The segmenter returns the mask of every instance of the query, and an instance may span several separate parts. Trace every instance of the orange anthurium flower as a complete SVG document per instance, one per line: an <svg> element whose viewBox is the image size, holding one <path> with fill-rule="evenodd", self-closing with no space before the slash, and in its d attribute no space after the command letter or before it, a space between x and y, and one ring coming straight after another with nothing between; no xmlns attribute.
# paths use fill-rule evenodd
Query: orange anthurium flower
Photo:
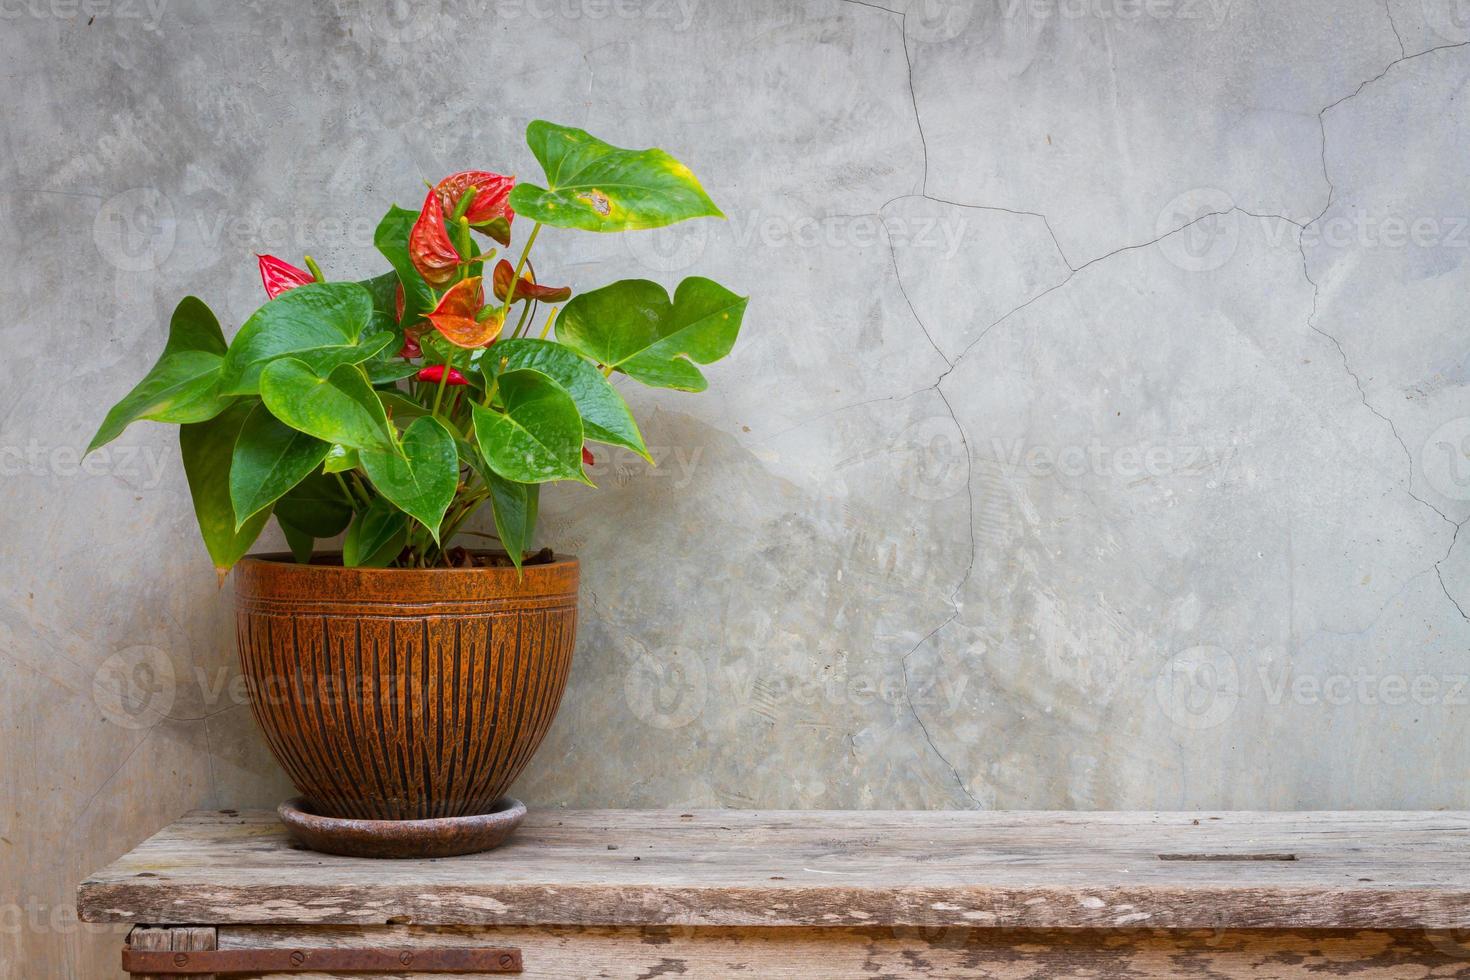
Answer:
<svg viewBox="0 0 1470 980"><path fill-rule="evenodd" d="M539 285L523 274L516 288L515 300L519 302L533 299L544 302L563 302L572 295L571 287L550 287ZM496 297L503 302L508 294L511 281L514 276L514 268L508 260L502 259L497 263L493 272L493 286Z"/></svg>
<svg viewBox="0 0 1470 980"><path fill-rule="evenodd" d="M409 249L411 261L424 280L433 286L442 286L452 279L461 261L461 257L450 238L446 227L441 199L434 190L429 190L422 209L410 232Z"/></svg>
<svg viewBox="0 0 1470 980"><path fill-rule="evenodd" d="M475 187L476 193L465 213L470 227L488 235L503 245L509 245L510 229L515 214L507 202L516 178L481 171L464 171L444 178L434 189L440 198L442 212L452 214L466 191L471 187Z"/></svg>
<svg viewBox="0 0 1470 980"><path fill-rule="evenodd" d="M494 339L499 332L502 320L496 315L482 321L476 318L484 305L482 276L466 278L448 290L434 310L425 316L447 340L459 347L470 348L479 347Z"/></svg>
<svg viewBox="0 0 1470 980"><path fill-rule="evenodd" d="M264 288L269 298L274 299L283 292L296 287L314 282L315 278L309 271L301 269L271 255L258 254L259 268Z"/></svg>

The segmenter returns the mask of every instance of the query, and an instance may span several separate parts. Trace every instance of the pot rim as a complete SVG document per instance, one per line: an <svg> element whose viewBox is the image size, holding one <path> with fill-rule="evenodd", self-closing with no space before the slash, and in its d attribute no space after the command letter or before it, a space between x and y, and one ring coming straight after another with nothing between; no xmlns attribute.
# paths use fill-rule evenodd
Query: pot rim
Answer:
<svg viewBox="0 0 1470 980"><path fill-rule="evenodd" d="M237 561L236 566L243 566L249 563L289 566L304 570L331 570L360 573L421 574L507 572L515 575L516 569L512 566L438 567L422 568L373 568L355 567L316 561L319 557L340 558L344 552L340 550L314 552L312 562L300 564L290 552L264 552L248 554ZM579 565L578 555L558 554L554 561L523 565L522 569L525 574L530 574L533 569L552 569L560 566ZM468 549L472 555L506 555L506 551L494 549Z"/></svg>
<svg viewBox="0 0 1470 980"><path fill-rule="evenodd" d="M422 604L563 599L575 602L579 581L579 562L575 555L566 555L546 564L524 565L519 575L514 567L426 568L366 568L320 563L300 564L288 552L267 552L246 556L236 564L232 578L237 599L277 599L312 602L320 600L354 601L377 605L388 603ZM315 557L337 557L341 552L325 552Z"/></svg>

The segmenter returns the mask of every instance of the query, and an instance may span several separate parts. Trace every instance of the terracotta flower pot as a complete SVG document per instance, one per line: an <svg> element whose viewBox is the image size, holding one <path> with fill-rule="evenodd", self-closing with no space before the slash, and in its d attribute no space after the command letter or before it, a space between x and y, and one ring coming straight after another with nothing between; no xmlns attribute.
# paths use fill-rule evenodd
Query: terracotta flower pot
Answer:
<svg viewBox="0 0 1470 980"><path fill-rule="evenodd" d="M356 569L333 564L296 565L288 556L264 555L243 559L234 572L238 643L253 710L273 752L315 815L372 820L420 820L487 815L539 747L559 706L573 655L577 615L578 566L575 557L526 567L520 580L513 568L418 569Z"/></svg>

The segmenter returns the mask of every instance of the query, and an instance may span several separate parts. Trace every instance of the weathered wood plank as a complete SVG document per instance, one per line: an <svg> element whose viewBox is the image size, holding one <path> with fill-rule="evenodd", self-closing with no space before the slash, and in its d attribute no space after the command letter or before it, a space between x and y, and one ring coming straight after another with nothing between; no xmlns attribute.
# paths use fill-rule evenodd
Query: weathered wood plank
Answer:
<svg viewBox="0 0 1470 980"><path fill-rule="evenodd" d="M675 975L682 980L720 980L739 975L774 980L830 980L835 977L908 978L982 977L997 980L1044 980L1085 977L1091 980L1177 980L1184 977L1320 980L1339 976L1378 980L1461 976L1470 971L1470 952L1451 940L1418 933L1372 931L1284 932L1119 930L1109 931L1022 931L977 929L829 928L734 929L669 927L646 929L593 927L579 928L477 927L453 928L226 928L220 934L221 948L515 946L522 950L527 980L583 980L588 977L629 980ZM264 974L260 980L350 980L351 974ZM393 974L402 980L429 980L428 974Z"/></svg>
<svg viewBox="0 0 1470 980"><path fill-rule="evenodd" d="M142 950L201 951L216 949L217 935L214 927L189 927L167 928L138 927L131 931L127 942L132 948ZM166 975L148 974L136 974L133 980L171 980ZM195 974L195 980L215 980L216 974Z"/></svg>
<svg viewBox="0 0 1470 980"><path fill-rule="evenodd" d="M1296 928L1453 929L1470 927L1470 814L1406 812L1157 814L998 812L535 811L508 845L486 854L438 861L383 862L334 857L292 849L273 813L193 813L83 883L78 906L88 921L367 924L395 922L516 925L899 926L1022 928Z"/></svg>
<svg viewBox="0 0 1470 980"><path fill-rule="evenodd" d="M130 931L127 942L132 948L143 950L166 950L171 949L171 930L162 928L137 927ZM155 974L140 974L134 976L133 980L164 980Z"/></svg>

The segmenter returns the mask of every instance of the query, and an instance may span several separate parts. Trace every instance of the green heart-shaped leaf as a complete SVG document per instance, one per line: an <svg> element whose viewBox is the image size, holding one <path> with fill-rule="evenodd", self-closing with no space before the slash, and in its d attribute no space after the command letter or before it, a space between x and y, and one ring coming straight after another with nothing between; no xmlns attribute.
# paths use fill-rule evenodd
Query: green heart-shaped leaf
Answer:
<svg viewBox="0 0 1470 980"><path fill-rule="evenodd" d="M252 402L237 402L210 420L182 425L179 434L181 453L198 523L207 549L221 579L254 543L270 514L269 508L260 511L237 528L230 492L230 474L234 447L246 420L255 406Z"/></svg>
<svg viewBox="0 0 1470 980"><path fill-rule="evenodd" d="M539 498L539 485L518 483L507 480L492 471L485 474L492 498L494 522L497 534L516 568L520 569L526 552L530 550L537 514Z"/></svg>
<svg viewBox="0 0 1470 980"><path fill-rule="evenodd" d="M371 506L357 515L349 527L343 543L343 564L349 567L384 567L395 559L406 543L408 516L380 498L374 498Z"/></svg>
<svg viewBox="0 0 1470 980"><path fill-rule="evenodd" d="M373 334L365 344L358 342L375 317L371 292L355 282L310 283L288 290L261 307L247 320L231 344L222 366L221 391L228 394L257 394L261 372L268 363L289 355L310 366L317 373L325 375L338 365L360 363L386 348L393 340L392 333Z"/></svg>
<svg viewBox="0 0 1470 980"><path fill-rule="evenodd" d="M398 508L415 518L429 530L437 543L442 518L453 499L459 478L458 453L453 435L437 417L425 416L414 421L403 434L400 452L393 450L361 450L360 455L362 465L378 491Z"/></svg>
<svg viewBox="0 0 1470 980"><path fill-rule="evenodd" d="M270 412L289 426L324 441L358 449L375 449L394 451L382 403L359 366L339 365L325 379L300 360L289 357L276 360L267 365L260 375L261 396Z"/></svg>
<svg viewBox="0 0 1470 980"><path fill-rule="evenodd" d="M371 332L384 331L396 334L400 333L398 318L396 311L396 294L399 283L398 276L394 270L357 283L367 290L372 298L373 318L367 330Z"/></svg>
<svg viewBox="0 0 1470 980"><path fill-rule="evenodd" d="M505 414L472 402L475 435L481 451L490 467L505 479L520 483L540 483L564 479L590 483L581 469L582 425L575 403L567 392L545 375L537 371L518 370L501 373L498 390L506 408Z"/></svg>
<svg viewBox="0 0 1470 980"><path fill-rule="evenodd" d="M529 369L548 375L570 394L581 416L586 439L627 448L651 460L630 410L619 393L593 364L563 344L542 340L525 338L499 342L486 360L496 367L504 361L504 370Z"/></svg>
<svg viewBox="0 0 1470 980"><path fill-rule="evenodd" d="M217 416L233 399L219 394L220 369L226 350L226 344L218 321L206 305L196 297L190 296L180 302L171 317L168 340L160 357L142 381L110 410L87 448L88 453L113 440L132 422L141 419L175 423L201 422Z"/></svg>
<svg viewBox="0 0 1470 980"><path fill-rule="evenodd" d="M434 308L435 302L431 289L413 265L408 246L410 232L419 215L417 211L406 210L395 205L384 215L374 233L374 245L392 266L404 292L404 309L401 325L409 325L421 319L425 313Z"/></svg>
<svg viewBox="0 0 1470 980"><path fill-rule="evenodd" d="M630 150L613 146L581 130L536 119L527 128L526 141L546 173L547 188L519 182L508 199L517 214L550 225L603 232L656 228L700 216L724 217L688 168L661 149Z"/></svg>
<svg viewBox="0 0 1470 980"><path fill-rule="evenodd" d="M295 486L277 501L274 508L275 515L282 524L288 523L298 530L315 538L329 538L347 529L355 511L337 478L321 473L314 473Z"/></svg>
<svg viewBox="0 0 1470 980"><path fill-rule="evenodd" d="M678 285L672 303L661 286L646 280L623 280L573 298L555 321L558 341L600 363L609 365L650 386L702 392L708 383L695 364L709 364L727 355L736 341L748 299L737 295L709 279L691 276Z"/></svg>
<svg viewBox="0 0 1470 980"><path fill-rule="evenodd" d="M238 527L260 510L270 505L307 476L322 462L330 448L330 444L286 425L273 416L265 404L257 404L242 427L234 448L229 480L229 489Z"/></svg>

